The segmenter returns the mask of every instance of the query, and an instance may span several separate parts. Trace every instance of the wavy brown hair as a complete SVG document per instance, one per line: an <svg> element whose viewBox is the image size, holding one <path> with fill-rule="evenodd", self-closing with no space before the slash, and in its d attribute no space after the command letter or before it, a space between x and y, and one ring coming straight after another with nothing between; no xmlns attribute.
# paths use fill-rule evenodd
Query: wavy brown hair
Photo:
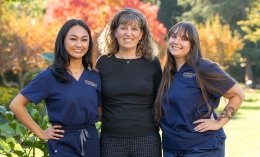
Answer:
<svg viewBox="0 0 260 157"><path fill-rule="evenodd" d="M110 55L117 53L119 50L119 45L117 40L114 34L115 30L122 24L122 25L126 25L134 23L137 23L139 27L143 32L143 35L137 46L136 53L137 55L142 56L146 59L150 61L152 61L159 51L157 45L154 43L148 23L146 19L143 14L139 11L131 8L124 8L116 13L111 22L106 25L106 26L100 35L98 39L98 44L101 54Z"/></svg>
<svg viewBox="0 0 260 157"><path fill-rule="evenodd" d="M196 74L196 80L201 89L202 93L202 97L200 102L197 106L197 111L202 104L206 104L208 108L208 112L201 115L201 117L206 117L210 115L212 108L208 101L209 95L209 90L220 94L224 94L218 89L213 86L209 82L215 81L219 81L221 86L226 86L220 82L229 80L227 75L206 71L203 68L199 63L200 60L207 60L203 58L202 52L201 50L199 36L196 27L192 23L188 22L179 22L170 29L167 36L169 40L169 38L176 30L179 35L184 36L188 39L191 44L191 48L189 52L186 57L186 64L190 66L195 70ZM175 75L176 63L174 56L170 52L168 48L167 49L162 80L160 85L155 103L154 108L154 116L155 122L158 126L163 113L162 108L162 97L165 92L167 95L167 100L169 96L167 92L170 86Z"/></svg>

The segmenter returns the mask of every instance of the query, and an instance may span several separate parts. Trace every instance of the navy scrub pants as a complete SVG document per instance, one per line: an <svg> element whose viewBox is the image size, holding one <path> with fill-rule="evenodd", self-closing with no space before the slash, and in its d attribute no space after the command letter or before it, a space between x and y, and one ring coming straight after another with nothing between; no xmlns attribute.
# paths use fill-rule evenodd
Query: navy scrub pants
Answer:
<svg viewBox="0 0 260 157"><path fill-rule="evenodd" d="M48 146L49 156L52 157L100 157L100 150L98 134L95 125L86 125L88 126L70 127L63 127L61 128L65 130L64 137L59 140L49 140L48 142Z"/></svg>
<svg viewBox="0 0 260 157"><path fill-rule="evenodd" d="M196 148L186 151L182 153L176 153L168 152L164 151L163 154L164 157L224 157L225 155L225 145L224 141L219 140L217 146L213 148Z"/></svg>

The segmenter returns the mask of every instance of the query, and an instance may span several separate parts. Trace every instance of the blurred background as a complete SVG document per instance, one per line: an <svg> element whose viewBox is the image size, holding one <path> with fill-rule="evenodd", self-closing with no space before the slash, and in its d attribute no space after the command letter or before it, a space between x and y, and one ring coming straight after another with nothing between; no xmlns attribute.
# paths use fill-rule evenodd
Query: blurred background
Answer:
<svg viewBox="0 0 260 157"><path fill-rule="evenodd" d="M56 36L61 26L68 20L73 18L82 20L87 23L91 30L94 41L94 52L93 61L95 62L100 55L97 45L97 39L103 28L112 18L117 11L123 8L128 7L137 9L143 13L147 19L154 39L160 48L160 60L163 67L165 54L167 31L176 23L182 21L189 21L195 24L198 29L203 53L204 57L220 64L224 70L237 80L246 92L246 99L236 117L234 121L226 128L228 137L233 140L227 142L227 157L243 156L254 157L260 156L258 149L260 144L254 140L260 140L260 135L257 130L260 128L260 119L258 115L260 108L260 0L0 0L0 106L2 117L0 113L0 127L8 130L10 127L5 127L8 122L6 119L6 113L9 112L8 106L14 96L30 82L35 74L49 66L51 62L47 62L40 55L45 52L53 52ZM2 152L3 156L7 156L9 150L14 150L15 146L9 148L8 141L3 137L0 128L0 157ZM253 134L250 136L245 134L246 131ZM242 135L244 139L240 139Z"/></svg>

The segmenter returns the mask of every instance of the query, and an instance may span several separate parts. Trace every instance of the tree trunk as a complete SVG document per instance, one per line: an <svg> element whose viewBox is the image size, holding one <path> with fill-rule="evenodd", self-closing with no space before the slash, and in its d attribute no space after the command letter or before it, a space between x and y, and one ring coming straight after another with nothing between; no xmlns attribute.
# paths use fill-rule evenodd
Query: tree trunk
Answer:
<svg viewBox="0 0 260 157"><path fill-rule="evenodd" d="M31 69L31 70L24 73L24 74L20 72L16 75L18 75L18 82L10 81L7 80L3 71L0 71L0 77L2 77L3 83L4 86L9 87L15 87L21 90L24 88L25 82L27 78L31 75L35 74L41 70L38 68L33 68L35 69Z"/></svg>
<svg viewBox="0 0 260 157"><path fill-rule="evenodd" d="M248 88L255 88L255 82L252 69L252 64L251 60L247 57L246 59L245 72L245 86Z"/></svg>
<svg viewBox="0 0 260 157"><path fill-rule="evenodd" d="M20 89L20 87L18 83L13 81L7 81L3 71L0 71L0 76L1 76L3 81L3 85L7 87L15 87L19 89Z"/></svg>

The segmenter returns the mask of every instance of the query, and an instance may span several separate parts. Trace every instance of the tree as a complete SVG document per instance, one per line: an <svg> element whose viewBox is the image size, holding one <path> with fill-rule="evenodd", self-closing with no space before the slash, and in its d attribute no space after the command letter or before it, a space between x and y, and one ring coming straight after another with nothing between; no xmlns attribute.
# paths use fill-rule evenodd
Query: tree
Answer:
<svg viewBox="0 0 260 157"><path fill-rule="evenodd" d="M249 11L247 16L247 20L243 20L239 21L238 22L237 24L241 26L241 29L247 34L244 37L245 40L248 40L255 43L259 41L260 39L260 4L255 2L255 3L252 4L256 7L254 7Z"/></svg>
<svg viewBox="0 0 260 157"><path fill-rule="evenodd" d="M139 0L145 3L150 3L154 5L159 5L161 0Z"/></svg>
<svg viewBox="0 0 260 157"><path fill-rule="evenodd" d="M194 20L198 23L204 23L208 20L211 20L212 16L218 14L220 17L220 23L229 25L232 32L232 36L239 36L243 37L247 34L241 29L241 25L238 25L237 21L243 21L247 19L247 12L256 6L257 3L259 3L259 0L234 0L230 1L226 0L184 0L185 1L178 0L179 4L183 6L191 6L191 10L184 13L182 15L183 20L191 21ZM252 44L252 41L244 40L244 48L237 52L242 58L240 59L247 62L245 70L245 81L249 80L253 82L251 86L253 88L255 83L253 78L257 71L253 72L253 66L254 62L252 62L256 57L258 53L259 46ZM239 66L240 66L240 63L235 63ZM231 71L233 69L228 69ZM234 56L238 56L237 54Z"/></svg>
<svg viewBox="0 0 260 157"><path fill-rule="evenodd" d="M163 51L165 46L164 37L167 31L165 27L157 19L158 6L148 3L144 3L140 1L136 0L128 1L130 0L102 0L98 1L94 0L93 1L89 0L88 2L83 0L67 0L61 1L57 0L53 0L48 3L47 4L45 19L48 22L53 25L57 22L62 22L63 23L69 19L73 18L77 19L81 19L87 23L91 30L94 42L96 41L99 35L107 23L112 19L116 12L122 8L129 7L134 8L142 12L146 17L148 22L155 41L161 48ZM94 51L97 56L93 56L95 61L99 55L98 49L96 44L94 44Z"/></svg>
<svg viewBox="0 0 260 157"><path fill-rule="evenodd" d="M200 24L197 26L199 35L200 37L201 45L202 51L203 49L203 54L206 58L214 61L217 62L226 69L232 60L233 58L234 53L243 48L243 40L238 38L237 36L233 37L232 35L232 31L230 30L229 25L222 25L220 22L219 17L217 14L213 19L212 21L208 21L204 24Z"/></svg>
<svg viewBox="0 0 260 157"><path fill-rule="evenodd" d="M0 0L0 15L2 15L2 6L4 2L3 0Z"/></svg>
<svg viewBox="0 0 260 157"><path fill-rule="evenodd" d="M51 38L47 35L51 35L51 31L48 33L45 32L47 27L42 24L40 19L40 15L34 13L33 9L30 7L29 2L21 2L17 2L6 2L3 6L3 14L1 18L0 25L1 25L0 30L1 35L0 50L1 57L0 64L0 75L2 79L3 84L8 87L12 86L20 89L24 88L26 81L30 80L32 75L39 71L42 67L44 63L39 54L45 51L49 51L53 45L52 42L50 45ZM8 74L12 76L8 78ZM33 11L29 12L30 8Z"/></svg>
<svg viewBox="0 0 260 157"><path fill-rule="evenodd" d="M260 6L259 2L256 1L251 5L254 6L248 13L247 16L247 20L242 20L238 22L238 25L240 25L242 30L246 33L244 37L245 42L247 43L247 47L242 51L242 53L246 58L245 63L245 72L246 70L245 76L245 80L247 84L247 86L251 88L255 88L255 80L256 76L260 76L260 49ZM255 72L253 72L253 67L251 66L255 66ZM260 79L257 80L260 82ZM254 74L256 75L254 78Z"/></svg>
<svg viewBox="0 0 260 157"><path fill-rule="evenodd" d="M176 17L178 17L182 14L181 10L182 11L181 7L177 5L177 0L161 0L161 2L158 13L158 20L164 24L168 31L175 23L177 23Z"/></svg>
<svg viewBox="0 0 260 157"><path fill-rule="evenodd" d="M246 19L246 9L250 6L252 2L257 0L178 0L178 4L181 6L185 7L189 7L190 9L189 11L185 11L182 15L182 19L184 20L191 21L195 21L198 23L204 23L208 20L211 20L212 16L215 16L217 13L220 17L220 22L223 24L229 24L232 31L236 30L240 30L240 28L237 24L237 21L239 21L242 19Z"/></svg>
<svg viewBox="0 0 260 157"><path fill-rule="evenodd" d="M195 21L198 23L204 23L212 17L215 13L213 7L214 9L213 2L212 4L211 0L178 0L178 4L183 7L188 9L183 12L181 16L181 20L186 21Z"/></svg>

